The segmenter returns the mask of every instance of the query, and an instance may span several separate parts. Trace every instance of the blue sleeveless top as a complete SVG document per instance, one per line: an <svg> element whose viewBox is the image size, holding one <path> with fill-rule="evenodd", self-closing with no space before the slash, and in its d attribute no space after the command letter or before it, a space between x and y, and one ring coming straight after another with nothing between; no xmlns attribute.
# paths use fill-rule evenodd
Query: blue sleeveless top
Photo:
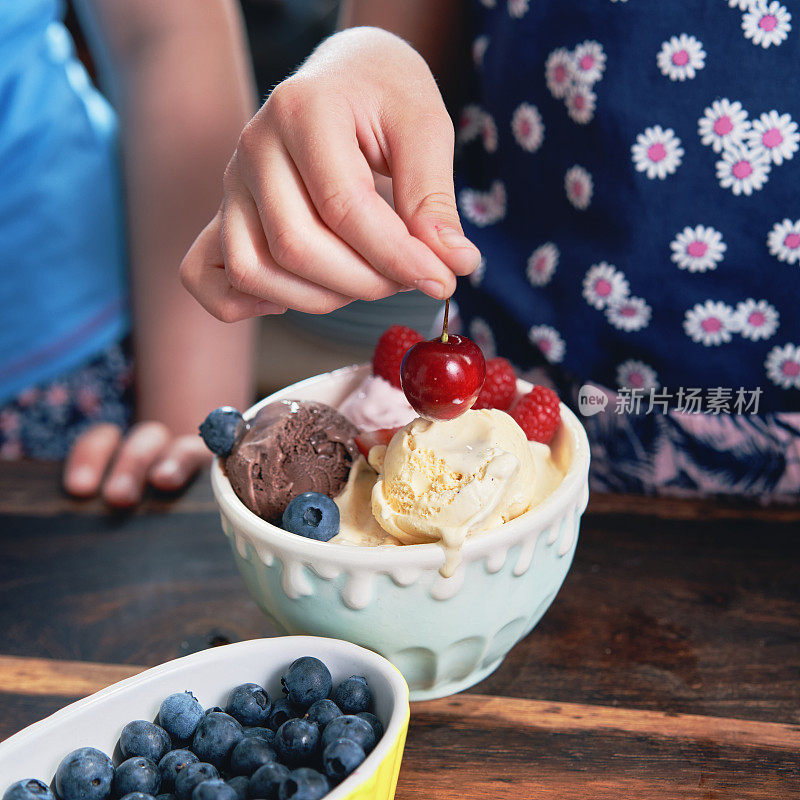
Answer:
<svg viewBox="0 0 800 800"><path fill-rule="evenodd" d="M28 387L77 367L123 336L128 327L123 216L116 146L116 117L76 59L68 33L59 22L61 7L55 0L3 0L0 9L0 247L0 404Z"/></svg>
<svg viewBox="0 0 800 800"><path fill-rule="evenodd" d="M485 255L482 268L459 288L459 309L471 335L490 352L496 350L524 369L544 360L571 382L593 381L613 389L690 388L761 389L759 411L800 411L800 91L800 17L792 18L788 0L710 0L700 3L654 0L483 0L474 4L472 97L458 121L457 195L465 231Z"/></svg>

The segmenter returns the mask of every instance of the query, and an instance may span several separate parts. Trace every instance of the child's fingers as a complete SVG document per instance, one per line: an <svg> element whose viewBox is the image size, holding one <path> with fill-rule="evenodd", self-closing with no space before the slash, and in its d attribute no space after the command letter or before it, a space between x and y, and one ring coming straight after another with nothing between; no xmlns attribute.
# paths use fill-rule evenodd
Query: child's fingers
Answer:
<svg viewBox="0 0 800 800"><path fill-rule="evenodd" d="M353 118L314 110L315 104L309 101L307 111L291 117L291 126L285 126L284 141L319 216L328 228L386 277L404 286L417 288L435 298L442 299L451 295L455 287L454 273L424 244L411 235L400 217L376 192L370 167L360 149ZM309 135L309 131L315 131L318 135Z"/></svg>
<svg viewBox="0 0 800 800"><path fill-rule="evenodd" d="M440 109L408 119L402 124L387 127L395 208L413 235L422 240L456 275L467 275L477 267L481 258L479 250L464 236L458 213L454 191L453 170L453 127L443 105L439 100ZM409 115L408 109L402 109L401 114Z"/></svg>
<svg viewBox="0 0 800 800"><path fill-rule="evenodd" d="M287 308L238 291L231 286L225 271L220 241L221 212L210 222L197 238L181 263L180 274L184 286L207 311L224 322L233 322L261 315L284 313Z"/></svg>
<svg viewBox="0 0 800 800"><path fill-rule="evenodd" d="M187 435L175 438L161 454L149 471L149 480L152 485L159 489L167 491L174 491L185 485L200 468L211 461L212 455L198 435Z"/></svg>
<svg viewBox="0 0 800 800"><path fill-rule="evenodd" d="M239 292L258 297L278 305L313 314L324 314L350 303L353 298L331 290L307 280L282 268L276 264L269 251L258 212L252 198L239 197L233 202L226 202L224 213L222 242L226 275L230 284Z"/></svg>
<svg viewBox="0 0 800 800"><path fill-rule="evenodd" d="M164 424L150 421L135 424L121 444L107 479L104 483L102 493L106 502L115 507L129 507L135 505L142 497L147 474L150 467L158 458L170 440L170 433Z"/></svg>
<svg viewBox="0 0 800 800"><path fill-rule="evenodd" d="M297 170L286 150L277 144L265 148L258 163L242 165L242 178L256 205L271 255L279 266L312 282L354 299L373 300L389 296L401 290L403 286L379 273L357 253L322 223L314 208Z"/></svg>
<svg viewBox="0 0 800 800"><path fill-rule="evenodd" d="M65 465L63 477L64 488L69 494L79 497L90 497L98 492L105 471L122 435L118 426L108 423L101 423L91 427L76 440L69 453Z"/></svg>

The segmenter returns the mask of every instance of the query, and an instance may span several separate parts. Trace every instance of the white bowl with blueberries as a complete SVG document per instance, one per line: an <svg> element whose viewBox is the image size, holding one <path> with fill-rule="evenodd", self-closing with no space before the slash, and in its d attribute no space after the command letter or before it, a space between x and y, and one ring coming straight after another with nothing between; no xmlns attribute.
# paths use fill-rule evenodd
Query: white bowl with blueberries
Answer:
<svg viewBox="0 0 800 800"><path fill-rule="evenodd" d="M1 800L156 800L311 800L393 796L409 718L408 689L400 673L382 657L346 642L310 637L288 637L244 642L208 650L155 667L69 706L0 743Z"/></svg>

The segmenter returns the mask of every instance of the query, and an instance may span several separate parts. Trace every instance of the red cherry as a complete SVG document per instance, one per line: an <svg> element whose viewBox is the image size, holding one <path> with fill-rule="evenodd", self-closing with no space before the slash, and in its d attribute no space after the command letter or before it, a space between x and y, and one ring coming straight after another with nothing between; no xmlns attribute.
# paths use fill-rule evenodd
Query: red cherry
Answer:
<svg viewBox="0 0 800 800"><path fill-rule="evenodd" d="M443 341L443 337L417 343L406 352L401 365L401 386L410 404L419 415L435 420L449 420L459 416L472 406L481 390L485 377L485 361L481 350L473 341L465 337L451 334Z"/></svg>

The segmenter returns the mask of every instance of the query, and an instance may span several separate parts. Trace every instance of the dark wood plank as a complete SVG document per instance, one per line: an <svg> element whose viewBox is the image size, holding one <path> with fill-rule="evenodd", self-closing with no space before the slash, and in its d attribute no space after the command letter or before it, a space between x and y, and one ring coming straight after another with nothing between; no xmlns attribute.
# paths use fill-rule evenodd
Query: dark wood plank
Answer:
<svg viewBox="0 0 800 800"><path fill-rule="evenodd" d="M670 521L622 516L586 517L573 566L551 609L528 638L515 648L497 671L474 690L481 693L634 707L800 723L800 532L796 524L730 520L713 524L694 521Z"/></svg>
<svg viewBox="0 0 800 800"><path fill-rule="evenodd" d="M467 697L414 705L398 790L397 799L490 800L501 798L600 800L686 798L709 800L792 800L800 797L800 772L798 768L797 727L724 720L659 716L646 713L563 705L558 707L519 701L515 709L504 699L486 698L484 712L478 715L474 698Z"/></svg>
<svg viewBox="0 0 800 800"><path fill-rule="evenodd" d="M180 515L141 514L122 518L65 515L40 519L33 517L4 517L6 529L0 537L0 628L3 632L3 654L104 662L152 665L220 643L271 635L275 633L244 589L216 514Z"/></svg>
<svg viewBox="0 0 800 800"><path fill-rule="evenodd" d="M607 510L586 515L574 565L560 594L536 630L512 652L500 669L473 691L485 694L659 710L799 723L800 693L800 538L797 524L781 519L662 519L658 516L616 515ZM108 515L99 504L75 504L69 513L54 507L56 468L33 470L22 464L12 494L11 504L25 512L0 516L0 627L5 655L150 665L214 644L273 633L242 586L214 511L209 508L207 476L196 483L187 495L172 501L156 499L132 515ZM0 482L13 472L3 464Z"/></svg>
<svg viewBox="0 0 800 800"><path fill-rule="evenodd" d="M46 695L42 694L28 695L0 692L0 741L30 725L48 716L73 701L80 697L71 698L60 695ZM5 791L6 787L2 780L3 776L0 776L0 791Z"/></svg>

